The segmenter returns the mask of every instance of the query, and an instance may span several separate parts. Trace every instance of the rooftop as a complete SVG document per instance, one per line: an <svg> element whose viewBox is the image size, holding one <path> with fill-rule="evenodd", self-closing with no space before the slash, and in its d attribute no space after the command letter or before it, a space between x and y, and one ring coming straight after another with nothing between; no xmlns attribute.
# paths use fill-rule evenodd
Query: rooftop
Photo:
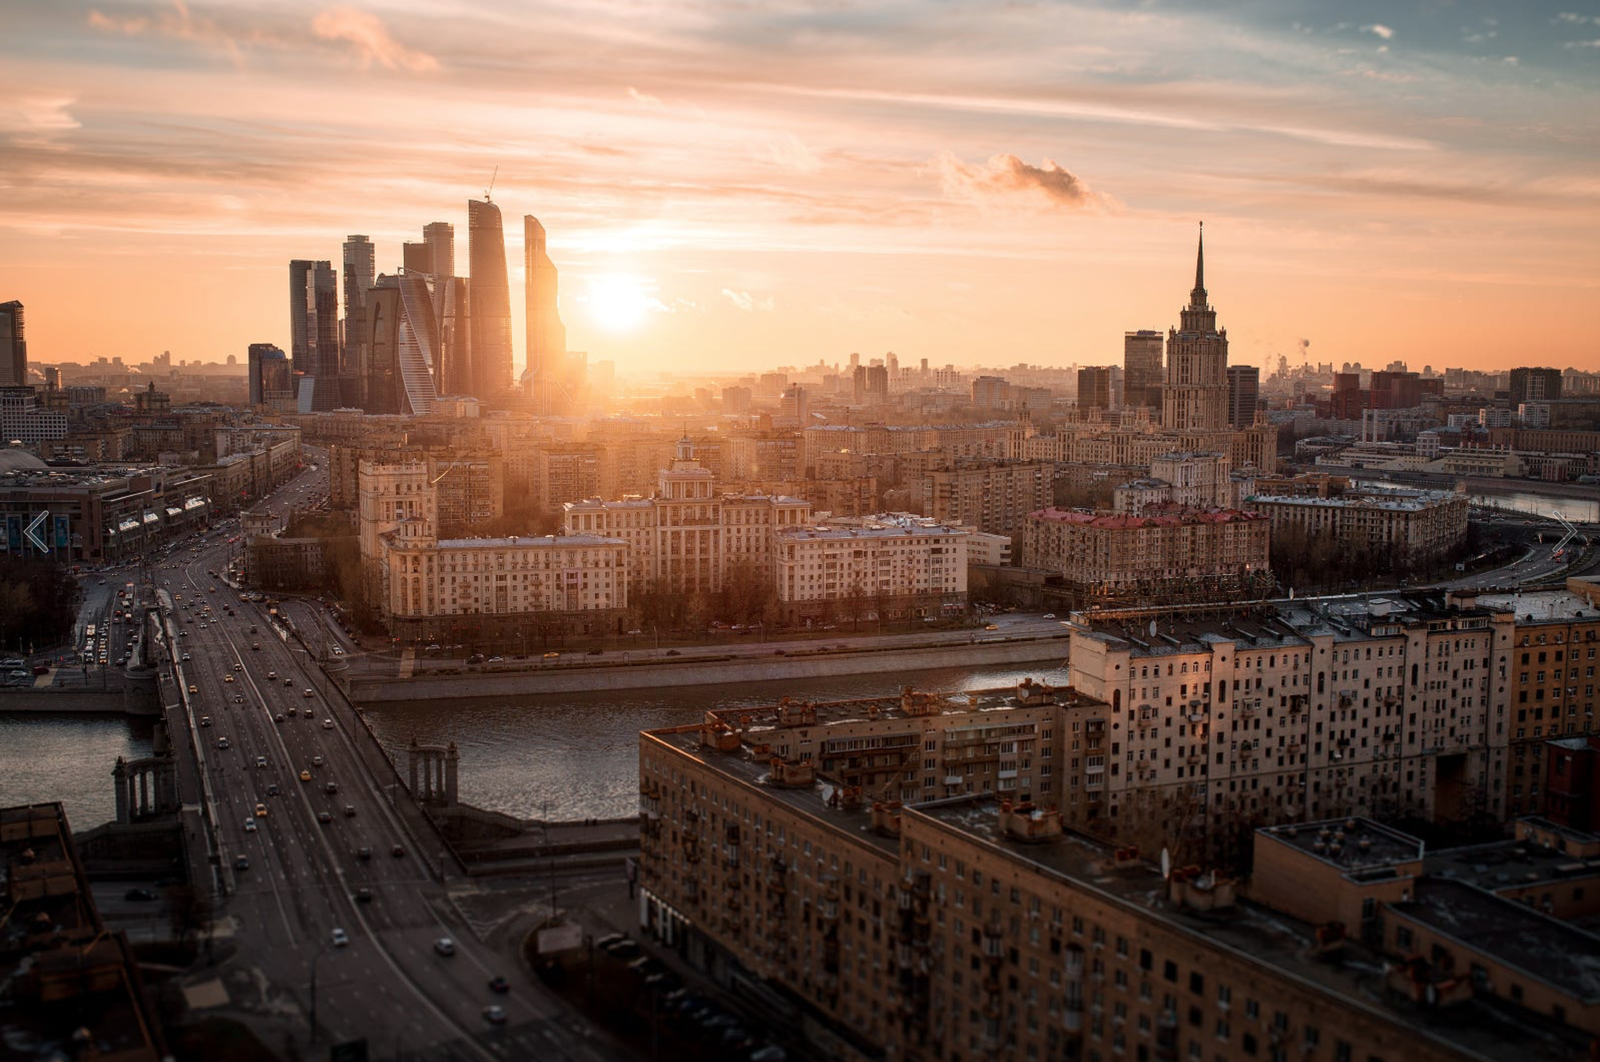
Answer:
<svg viewBox="0 0 1600 1062"><path fill-rule="evenodd" d="M1212 508L1188 508L1146 516L1078 510L1065 510L1051 507L1028 514L1032 518L1052 522L1115 530L1243 522L1267 521L1268 517L1262 514L1234 509Z"/></svg>
<svg viewBox="0 0 1600 1062"><path fill-rule="evenodd" d="M437 544L440 549L476 549L487 548L510 549L543 549L573 547L612 546L627 546L623 540L595 535L567 535L563 536L511 536L505 537L440 539Z"/></svg>
<svg viewBox="0 0 1600 1062"><path fill-rule="evenodd" d="M1397 863L1417 861L1424 857L1425 847L1421 840L1366 818L1350 818L1280 826L1263 829L1257 832L1297 849L1306 855L1361 877L1367 872L1393 867Z"/></svg>
<svg viewBox="0 0 1600 1062"><path fill-rule="evenodd" d="M1245 499L1250 504L1269 503L1273 505L1286 505L1317 508L1354 508L1404 512L1419 512L1456 501L1466 505L1467 496L1451 491L1418 491L1396 492L1392 495L1373 491L1362 491L1358 493L1348 493L1343 496L1324 498L1313 495L1284 495L1262 494L1252 495Z"/></svg>

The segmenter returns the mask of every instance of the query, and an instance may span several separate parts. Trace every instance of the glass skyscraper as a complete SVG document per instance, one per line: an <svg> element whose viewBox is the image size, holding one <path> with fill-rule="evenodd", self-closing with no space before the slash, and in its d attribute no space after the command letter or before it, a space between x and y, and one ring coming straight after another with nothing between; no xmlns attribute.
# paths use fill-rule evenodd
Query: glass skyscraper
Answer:
<svg viewBox="0 0 1600 1062"><path fill-rule="evenodd" d="M512 337L508 279L501 212L495 204L485 199L468 201L470 280L469 284L472 376L470 393L481 400L490 400L511 385Z"/></svg>

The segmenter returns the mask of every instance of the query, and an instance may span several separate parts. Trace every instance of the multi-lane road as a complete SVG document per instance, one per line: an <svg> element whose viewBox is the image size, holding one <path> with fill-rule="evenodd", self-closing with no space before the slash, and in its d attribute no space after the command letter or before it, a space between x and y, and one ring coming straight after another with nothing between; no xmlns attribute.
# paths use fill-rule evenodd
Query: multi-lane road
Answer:
<svg viewBox="0 0 1600 1062"><path fill-rule="evenodd" d="M396 793L364 768L355 742L367 740L347 703L325 691L326 678L308 673L305 655L267 615L217 576L228 557L226 542L213 542L154 571L157 588L172 599L166 626L176 655L183 717L206 785L200 792L214 827L220 934L234 945L221 975L231 1009L271 1035L280 1033L327 1044L364 1037L374 1058L484 1059L534 1057L597 1059L613 1054L521 969L515 940L479 939L454 917L450 890L472 887L439 881L392 802ZM487 982L498 974L512 982L508 993L492 993ZM505 1021L491 1023L484 1009L502 1007ZM450 938L453 954L441 954L440 938Z"/></svg>

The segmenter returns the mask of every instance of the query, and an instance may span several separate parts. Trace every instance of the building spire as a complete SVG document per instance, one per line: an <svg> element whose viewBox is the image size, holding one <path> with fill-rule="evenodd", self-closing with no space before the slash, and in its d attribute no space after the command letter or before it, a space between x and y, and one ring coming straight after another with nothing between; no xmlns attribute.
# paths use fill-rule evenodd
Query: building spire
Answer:
<svg viewBox="0 0 1600 1062"><path fill-rule="evenodd" d="M1204 284L1203 273L1204 269L1203 254L1203 221L1200 221L1195 283L1191 296L1191 307L1200 308L1205 306L1207 295Z"/></svg>

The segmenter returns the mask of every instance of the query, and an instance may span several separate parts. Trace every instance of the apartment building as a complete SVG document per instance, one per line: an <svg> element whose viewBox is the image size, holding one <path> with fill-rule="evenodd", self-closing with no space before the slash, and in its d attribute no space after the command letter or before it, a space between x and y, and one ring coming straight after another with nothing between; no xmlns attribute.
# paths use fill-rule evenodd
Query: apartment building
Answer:
<svg viewBox="0 0 1600 1062"><path fill-rule="evenodd" d="M797 1030L823 1058L924 1060L1303 1058L1315 1062L1560 1058L1579 1054L1596 1025L1592 979L1580 972L1600 951L1596 937L1522 906L1561 885L1557 858L1539 860L1536 877L1502 895L1472 878L1473 853L1440 852L1421 862L1421 843L1365 820L1311 822L1252 839L1268 879L1241 895L1239 883L1180 859L1158 870L1133 847L1107 845L1071 831L1045 798L1024 799L1064 740L1054 698L1030 708L1031 690L1012 701L956 704L933 696L708 713L703 723L640 735L642 911L650 931L745 1002ZM1482 920L1487 910L1520 936L1453 939L1443 928L1451 917ZM1010 785L943 785L977 780L969 766L988 760ZM1586 917L1600 907L1593 898L1565 900L1557 917ZM1477 999L1465 988L1468 968L1490 983Z"/></svg>
<svg viewBox="0 0 1600 1062"><path fill-rule="evenodd" d="M625 541L634 587L653 586L684 593L713 593L720 590L732 566L750 564L762 579L771 578L774 532L804 526L810 521L810 503L787 495L719 494L713 474L693 458L693 445L684 437L671 467L659 471L657 494L652 498L605 501L593 497L563 505L563 533L596 535Z"/></svg>
<svg viewBox="0 0 1600 1062"><path fill-rule="evenodd" d="M939 466L922 471L917 481L923 513L943 523L974 526L985 532L1014 536L1020 535L1027 515L1051 504L1054 496L1054 470L1051 464L1043 462L973 459L950 460L941 453Z"/></svg>
<svg viewBox="0 0 1600 1062"><path fill-rule="evenodd" d="M825 618L876 619L913 615L931 617L965 611L967 583L966 530L908 522L904 525L833 528L787 528L777 532L774 548L774 570L778 600L790 624Z"/></svg>
<svg viewBox="0 0 1600 1062"><path fill-rule="evenodd" d="M1270 586L1268 521L1263 515L1231 509L1189 509L1149 510L1145 516L1048 508L1028 514L1023 532L1022 566L1045 571L1061 579L1061 591L1070 600L1123 597L1173 600L1219 600L1234 594L1257 591Z"/></svg>
<svg viewBox="0 0 1600 1062"><path fill-rule="evenodd" d="M1245 499L1244 506L1269 518L1274 536L1305 538L1330 537L1342 546L1392 558L1406 564L1423 564L1443 557L1465 540L1468 523L1468 497L1463 492L1365 488L1351 489L1326 497L1311 494L1281 495L1255 493Z"/></svg>

